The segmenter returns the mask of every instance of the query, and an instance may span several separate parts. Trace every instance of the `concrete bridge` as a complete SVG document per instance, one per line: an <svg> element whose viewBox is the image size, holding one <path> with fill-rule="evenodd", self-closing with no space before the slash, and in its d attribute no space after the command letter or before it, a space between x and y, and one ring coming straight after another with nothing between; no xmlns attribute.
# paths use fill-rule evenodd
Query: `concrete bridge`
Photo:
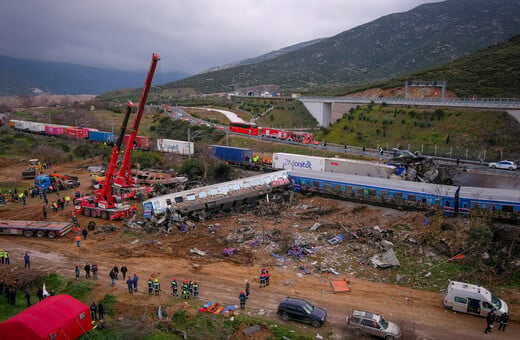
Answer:
<svg viewBox="0 0 520 340"><path fill-rule="evenodd" d="M520 99L471 98L453 99L419 99L397 98L377 98L355 97L299 97L298 100L300 100L311 114L317 119L319 126L328 127L331 123L342 117L342 114L359 105L366 105L371 103L378 104L385 103L389 105L408 105L421 106L444 107L454 107L503 110L510 112L514 116L519 117L518 112L520 112Z"/></svg>

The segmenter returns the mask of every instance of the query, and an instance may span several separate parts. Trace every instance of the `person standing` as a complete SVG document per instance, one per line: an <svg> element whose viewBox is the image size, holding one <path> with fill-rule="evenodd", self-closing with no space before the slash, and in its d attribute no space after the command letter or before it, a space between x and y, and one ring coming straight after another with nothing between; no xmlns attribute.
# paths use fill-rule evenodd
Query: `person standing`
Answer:
<svg viewBox="0 0 520 340"><path fill-rule="evenodd" d="M101 301L100 301L97 307L98 307L98 311L99 319L102 320L104 319L104 307Z"/></svg>
<svg viewBox="0 0 520 340"><path fill-rule="evenodd" d="M495 314L494 309L491 309L491 310L488 314L486 318L487 326L485 330L485 333L492 332L493 324L495 318Z"/></svg>
<svg viewBox="0 0 520 340"><path fill-rule="evenodd" d="M115 280L119 280L118 279L119 270L117 266L114 266L113 270L115 275Z"/></svg>
<svg viewBox="0 0 520 340"><path fill-rule="evenodd" d="M47 209L44 205L42 208L43 218L46 219L47 219Z"/></svg>
<svg viewBox="0 0 520 340"><path fill-rule="evenodd" d="M270 282L270 275L269 271L266 271L265 276L265 286L269 286Z"/></svg>
<svg viewBox="0 0 520 340"><path fill-rule="evenodd" d="M158 294L159 296L160 289L161 291L160 284L160 283L158 279L156 278L154 281L154 289L156 297Z"/></svg>
<svg viewBox="0 0 520 340"><path fill-rule="evenodd" d="M87 262L84 268L84 269L86 273L86 279L89 279L90 277L90 273L91 267L89 263Z"/></svg>
<svg viewBox="0 0 520 340"><path fill-rule="evenodd" d="M109 276L111 280L111 287L114 287L115 285L115 279L116 277L114 272L113 269L112 269L109 274Z"/></svg>
<svg viewBox="0 0 520 340"><path fill-rule="evenodd" d="M153 295L153 283L152 278L149 278L149 280L147 282L149 295Z"/></svg>
<svg viewBox="0 0 520 340"><path fill-rule="evenodd" d="M172 290L172 296L173 296L177 297L178 295L178 285L175 277L171 282L170 286Z"/></svg>
<svg viewBox="0 0 520 340"><path fill-rule="evenodd" d="M92 264L91 270L93 275L93 279L96 280L98 279L98 274L97 276L98 271L98 267L97 263L93 263L95 264Z"/></svg>
<svg viewBox="0 0 520 340"><path fill-rule="evenodd" d="M264 271L262 269L262 271L259 278L260 280L260 288L265 287L266 285L266 275Z"/></svg>
<svg viewBox="0 0 520 340"><path fill-rule="evenodd" d="M88 231L87 228L83 228L82 233L84 241L85 240L86 240L88 235Z"/></svg>
<svg viewBox="0 0 520 340"><path fill-rule="evenodd" d="M41 301L44 299L43 293L43 290L40 286L37 291L37 296L40 302Z"/></svg>
<svg viewBox="0 0 520 340"><path fill-rule="evenodd" d="M133 292L133 282L132 278L129 277L126 281L128 288L129 294L132 294Z"/></svg>
<svg viewBox="0 0 520 340"><path fill-rule="evenodd" d="M199 285L196 280L193 284L193 295L195 299L198 299L199 295Z"/></svg>
<svg viewBox="0 0 520 340"><path fill-rule="evenodd" d="M250 293L250 284L247 280L246 282L246 287L245 289L246 297L248 297Z"/></svg>
<svg viewBox="0 0 520 340"><path fill-rule="evenodd" d="M14 307L16 304L16 289L13 287L11 287L8 292L8 301L10 304L10 305Z"/></svg>
<svg viewBox="0 0 520 340"><path fill-rule="evenodd" d="M498 330L506 331L505 330L505 329L507 325L509 318L508 313L504 312L500 317L500 324Z"/></svg>
<svg viewBox="0 0 520 340"><path fill-rule="evenodd" d="M4 258L5 264L9 265L10 263L10 256L8 250L4 250Z"/></svg>
<svg viewBox="0 0 520 340"><path fill-rule="evenodd" d="M80 274L80 269L78 265L76 265L75 268L75 279L78 280L79 280Z"/></svg>
<svg viewBox="0 0 520 340"><path fill-rule="evenodd" d="M29 307L31 306L31 302L30 300L31 294L29 290L30 289L26 289L25 294L26 302L26 306Z"/></svg>
<svg viewBox="0 0 520 340"><path fill-rule="evenodd" d="M125 266L127 265L123 265L121 268L121 272L123 276L123 280L125 280L126 276L126 274L128 271L127 267Z"/></svg>
<svg viewBox="0 0 520 340"><path fill-rule="evenodd" d="M240 302L240 307L243 311L245 309L245 305L247 298L246 294L244 292L240 292L239 298Z"/></svg>
<svg viewBox="0 0 520 340"><path fill-rule="evenodd" d="M25 252L24 259L25 264L24 265L25 268L30 268L30 257L27 252Z"/></svg>
<svg viewBox="0 0 520 340"><path fill-rule="evenodd" d="M133 280L132 278L133 284L133 288L135 292L137 292L138 282L138 275L137 277L136 273L133 274Z"/></svg>
<svg viewBox="0 0 520 340"><path fill-rule="evenodd" d="M90 306L91 320L94 321L94 320L97 321L97 306L94 300L93 302Z"/></svg>
<svg viewBox="0 0 520 340"><path fill-rule="evenodd" d="M81 239L79 235L77 235L75 239L76 239L76 243L78 248L80 247L80 243Z"/></svg>

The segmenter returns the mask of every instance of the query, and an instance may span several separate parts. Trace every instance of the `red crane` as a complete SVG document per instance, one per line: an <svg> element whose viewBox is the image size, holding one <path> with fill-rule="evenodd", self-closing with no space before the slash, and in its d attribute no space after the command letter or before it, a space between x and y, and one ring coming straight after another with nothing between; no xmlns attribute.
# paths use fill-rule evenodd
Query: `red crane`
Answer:
<svg viewBox="0 0 520 340"><path fill-rule="evenodd" d="M131 171L130 160L132 151L135 147L134 142L136 138L142 116L151 85L153 76L154 75L157 63L160 59L159 55L153 53L152 59L147 78L144 85L139 104L136 114L133 126L132 126L124 154L124 157L118 174L114 179L114 184L123 187L129 187L135 185L135 181L131 176Z"/></svg>

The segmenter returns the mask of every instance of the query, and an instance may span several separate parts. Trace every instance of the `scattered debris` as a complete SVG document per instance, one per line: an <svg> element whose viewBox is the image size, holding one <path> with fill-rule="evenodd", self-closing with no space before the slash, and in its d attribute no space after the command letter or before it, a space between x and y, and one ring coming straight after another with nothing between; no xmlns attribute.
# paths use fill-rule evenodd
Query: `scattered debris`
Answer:
<svg viewBox="0 0 520 340"><path fill-rule="evenodd" d="M393 267L400 266L400 263L393 249L390 249L381 254L378 254L370 258L370 260L374 265L375 266L382 268L388 268Z"/></svg>
<svg viewBox="0 0 520 340"><path fill-rule="evenodd" d="M345 292L350 292L350 282L345 279L344 280L338 281L331 281L331 285L334 293Z"/></svg>
<svg viewBox="0 0 520 340"><path fill-rule="evenodd" d="M205 256L206 254L206 252L198 249L196 248L190 248L190 252L201 256Z"/></svg>

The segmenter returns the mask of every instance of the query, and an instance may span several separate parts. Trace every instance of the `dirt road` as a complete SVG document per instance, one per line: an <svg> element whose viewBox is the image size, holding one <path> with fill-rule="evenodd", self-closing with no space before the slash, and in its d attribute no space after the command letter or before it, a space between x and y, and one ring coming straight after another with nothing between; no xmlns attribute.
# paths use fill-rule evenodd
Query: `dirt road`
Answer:
<svg viewBox="0 0 520 340"><path fill-rule="evenodd" d="M119 229L112 233L89 234L87 241L82 239L80 248L76 247L72 233L55 240L2 235L0 239L0 248L10 250L12 261L11 266L23 271L23 253L30 252L32 269L39 269L48 272L56 272L65 277L73 278L75 263L82 268L86 262L96 262L100 265L98 286L94 290L96 300L109 293L117 296L116 312L119 317L140 315L156 308L160 303L163 307L172 299L169 293L169 283L174 277L178 280L192 279L199 282L201 301L209 300L229 304L238 304L238 294L245 288L245 280L252 282L252 291L245 311L256 316L261 309L268 318L276 318L277 304L283 296L299 296L327 309L329 322L322 329L314 330L309 326L299 326L323 335L333 333L340 338L352 336L345 326L344 317L354 307L382 313L389 320L399 323L403 321L415 328L415 337L426 339L514 339L520 330L516 317L516 309L512 309L512 319L505 333L483 334L486 319L448 311L442 304L443 294L416 290L395 285L372 282L345 275L322 274L302 275L290 266L277 266L268 249L254 248L241 256L251 257L252 262L240 258L225 260L221 252L226 245L222 242L223 234L236 229L237 218L222 218L211 223L220 223L218 235L210 234L204 229L191 230L187 234L153 235ZM14 218L30 220L40 218L42 202L36 198L29 200L27 206L16 204L0 207L0 219ZM123 280L118 281L118 289L110 288L108 272L115 265L121 267L124 263L129 269L129 274L137 273L140 277L138 294L129 295ZM159 278L164 292L158 297L148 295L145 291L147 277ZM335 294L331 291L330 280L350 279L352 292ZM257 276L263 266L271 272L271 286L260 289L257 285ZM88 190L85 171L72 168L59 169L64 173L78 174L82 181L81 191ZM49 212L49 220L70 221L70 213L66 210L55 214ZM208 251L208 255L202 257L188 252L194 246ZM397 213L374 209L370 213L389 218ZM86 226L88 220L81 216L81 225ZM323 201L322 204L333 204L333 201ZM289 229L294 222L285 222ZM242 216L243 220L254 216ZM274 222L262 221L267 225ZM97 219L98 225L104 221ZM194 264L200 265L198 271Z"/></svg>

